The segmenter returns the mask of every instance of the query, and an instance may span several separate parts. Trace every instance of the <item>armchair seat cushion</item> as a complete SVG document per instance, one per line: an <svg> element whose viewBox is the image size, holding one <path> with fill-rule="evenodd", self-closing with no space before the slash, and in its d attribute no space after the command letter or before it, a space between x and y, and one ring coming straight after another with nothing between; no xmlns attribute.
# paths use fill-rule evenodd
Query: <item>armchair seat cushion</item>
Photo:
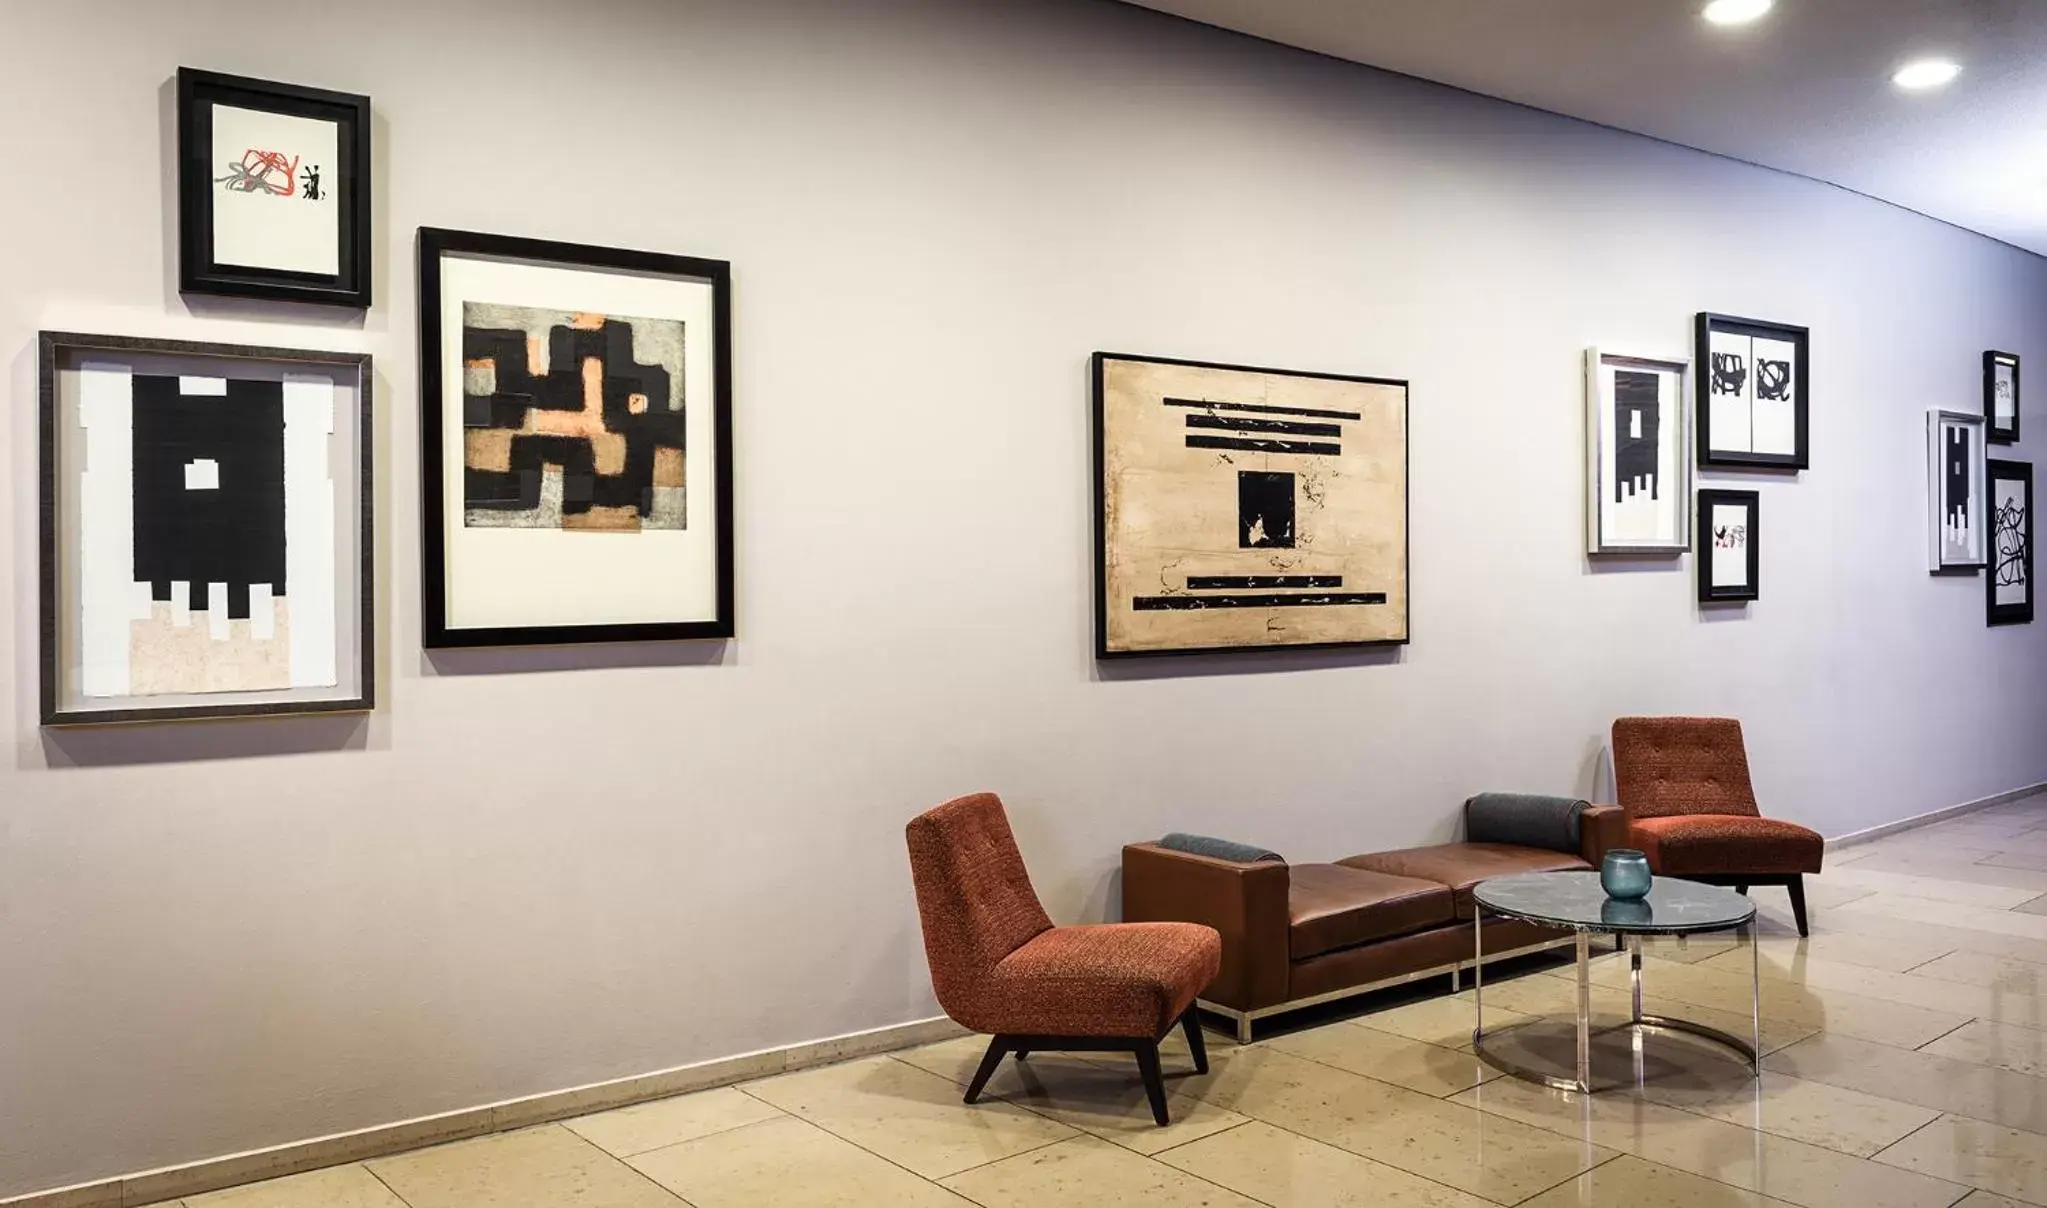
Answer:
<svg viewBox="0 0 2047 1208"><path fill-rule="evenodd" d="M1154 1038L1169 1029L1220 970L1221 940L1214 928L1191 923L1151 922L1058 927L1041 933L998 962L988 980L979 1018L967 1025L979 1031L1023 1035Z"/></svg>
<svg viewBox="0 0 2047 1208"><path fill-rule="evenodd" d="M1652 868L1658 874L1677 876L1689 874L1726 875L1819 873L1825 844L1820 834L1800 825L1775 819L1744 815L1686 814L1634 819L1630 825L1630 839L1645 853Z"/></svg>
<svg viewBox="0 0 2047 1208"><path fill-rule="evenodd" d="M1295 961L1343 948L1398 936L1452 922L1452 896L1442 884L1335 864L1301 864L1292 866L1289 893L1289 956Z"/></svg>
<svg viewBox="0 0 2047 1208"><path fill-rule="evenodd" d="M1550 850L1495 843L1455 843L1347 857L1337 863L1346 867L1435 882L1451 890L1455 917L1469 920L1474 910L1472 891L1477 882L1494 877L1528 873L1587 870L1591 866L1579 856Z"/></svg>

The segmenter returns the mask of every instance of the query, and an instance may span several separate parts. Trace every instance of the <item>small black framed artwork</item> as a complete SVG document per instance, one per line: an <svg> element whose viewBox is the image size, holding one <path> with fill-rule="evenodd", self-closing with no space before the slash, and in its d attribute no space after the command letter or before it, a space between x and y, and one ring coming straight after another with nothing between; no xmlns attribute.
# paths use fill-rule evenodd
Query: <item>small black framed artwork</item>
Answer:
<svg viewBox="0 0 2047 1208"><path fill-rule="evenodd" d="M1689 503L1693 472L1688 449L1688 363L1680 359L1631 356L1594 349L1586 353L1588 464L1588 554L1679 555L1691 548Z"/></svg>
<svg viewBox="0 0 2047 1208"><path fill-rule="evenodd" d="M734 635L730 265L724 261L423 227L419 233L423 515L423 644L429 648L728 638Z"/></svg>
<svg viewBox="0 0 2047 1208"><path fill-rule="evenodd" d="M181 67L178 74L178 149L181 292L367 308L371 303L371 118L369 97Z"/></svg>
<svg viewBox="0 0 2047 1208"><path fill-rule="evenodd" d="M1696 319L1698 458L1702 467L1809 469L1809 332L1807 328L1701 312Z"/></svg>
<svg viewBox="0 0 2047 1208"><path fill-rule="evenodd" d="M368 711L374 704L372 360L363 354L44 332L39 339L41 723L46 726Z"/></svg>
<svg viewBox="0 0 2047 1208"><path fill-rule="evenodd" d="M1408 641L1408 385L1403 381L1097 352L1092 360L1096 535L1096 658L1255 650L1380 646Z"/></svg>
<svg viewBox="0 0 2047 1208"><path fill-rule="evenodd" d="M1993 444L2012 444L2020 441L2020 359L2017 354L1987 350L1983 355L1984 369L1984 412L1987 423L1986 439Z"/></svg>
<svg viewBox="0 0 2047 1208"><path fill-rule="evenodd" d="M1706 603L1746 602L1759 599L1759 563L1758 548L1759 493L1750 490L1702 489L1698 493L1697 522L1701 536L1697 569L1699 602Z"/></svg>
<svg viewBox="0 0 2047 1208"><path fill-rule="evenodd" d="M1987 588L1989 625L2030 624L2034 618L2032 589L2034 564L2032 538L2033 523L2033 468L2032 463L1990 458L1987 462L1989 492L1991 550Z"/></svg>
<svg viewBox="0 0 2047 1208"><path fill-rule="evenodd" d="M1986 419L1963 412L1935 409L1928 414L1929 570L1935 574L1982 570L1989 562L1989 510L1986 499Z"/></svg>

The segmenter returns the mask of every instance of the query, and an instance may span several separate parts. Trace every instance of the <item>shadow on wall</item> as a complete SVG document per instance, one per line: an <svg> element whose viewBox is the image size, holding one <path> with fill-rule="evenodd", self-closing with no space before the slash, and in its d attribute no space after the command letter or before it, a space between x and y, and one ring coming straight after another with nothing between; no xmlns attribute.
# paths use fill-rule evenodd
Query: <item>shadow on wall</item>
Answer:
<svg viewBox="0 0 2047 1208"><path fill-rule="evenodd" d="M1093 661L1092 679L1105 682L1138 681L1212 676L1268 674L1370 666L1392 666L1404 662L1405 645L1330 649L1270 650L1177 655Z"/></svg>
<svg viewBox="0 0 2047 1208"><path fill-rule="evenodd" d="M420 674L432 676L487 675L651 667L723 666L729 664L733 642L719 640L706 642L635 643L552 646L487 647L422 651Z"/></svg>
<svg viewBox="0 0 2047 1208"><path fill-rule="evenodd" d="M40 730L40 742L44 762L52 769L192 762L367 749L372 715L346 714Z"/></svg>

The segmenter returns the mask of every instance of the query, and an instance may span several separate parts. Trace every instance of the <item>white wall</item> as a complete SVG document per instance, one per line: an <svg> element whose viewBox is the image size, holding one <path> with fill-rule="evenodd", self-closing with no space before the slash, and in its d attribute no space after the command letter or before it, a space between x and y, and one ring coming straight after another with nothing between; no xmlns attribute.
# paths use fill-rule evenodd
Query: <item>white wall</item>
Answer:
<svg viewBox="0 0 2047 1208"><path fill-rule="evenodd" d="M0 796L0 1195L933 1015L899 829L912 812L959 791L1003 791L1048 907L1062 921L1106 916L1120 844L1174 827L1235 835L1307 860L1448 837L1462 797L1485 788L1591 792L1603 728L1618 713L1700 711L1743 716L1766 808L1836 835L2047 779L2047 626L1987 631L1981 581L1925 574L1924 409L1978 405L1980 351L2005 347L2047 367L2047 261L1826 186L1089 0L916 4L0 0L0 341L11 388L0 623L13 642ZM378 359L380 709L372 718L40 734L35 725L34 331L40 327L371 350ZM421 656L412 233L421 223L722 257L735 262L740 639L726 646ZM1413 645L1400 654L1260 656L1097 668L1091 660L1085 359L1095 348L1412 378ZM1742 613L1701 615L1688 562L1589 569L1582 551L1581 352L1588 343L1682 355L1700 308L1811 325L1813 469L1763 490L1763 600ZM368 92L377 106L377 305L366 318L175 296L167 86L181 64ZM2047 388L2034 388L2028 430L2047 434Z"/></svg>

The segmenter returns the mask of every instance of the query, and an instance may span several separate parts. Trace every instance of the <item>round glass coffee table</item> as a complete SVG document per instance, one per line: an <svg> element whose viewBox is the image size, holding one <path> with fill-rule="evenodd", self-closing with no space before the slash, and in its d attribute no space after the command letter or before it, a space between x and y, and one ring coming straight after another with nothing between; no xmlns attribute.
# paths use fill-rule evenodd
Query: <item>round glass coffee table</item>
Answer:
<svg viewBox="0 0 2047 1208"><path fill-rule="evenodd" d="M1661 1030L1681 1032L1716 1042L1747 1059L1752 1077L1759 1074L1760 1034L1759 960L1756 954L1755 907L1747 898L1728 889L1672 878L1656 877L1646 899L1620 902L1605 895L1597 872L1554 872L1501 877L1483 881L1474 886L1474 991L1477 1014L1473 1037L1474 1051L1488 1064L1508 1074L1558 1089L1587 1093L1593 1092L1590 1064L1592 1029L1589 965L1591 936L1611 933L1625 938L1631 972L1632 1012L1628 1021L1598 1031ZM1538 1070L1498 1055L1488 1042L1528 1024L1486 1032L1483 1025L1483 919L1485 913L1576 931L1576 1078L1568 1078ZM1745 1040L1716 1028L1689 1020L1643 1013L1641 939L1645 935L1685 935L1732 930L1746 925L1752 964L1752 1038Z"/></svg>

